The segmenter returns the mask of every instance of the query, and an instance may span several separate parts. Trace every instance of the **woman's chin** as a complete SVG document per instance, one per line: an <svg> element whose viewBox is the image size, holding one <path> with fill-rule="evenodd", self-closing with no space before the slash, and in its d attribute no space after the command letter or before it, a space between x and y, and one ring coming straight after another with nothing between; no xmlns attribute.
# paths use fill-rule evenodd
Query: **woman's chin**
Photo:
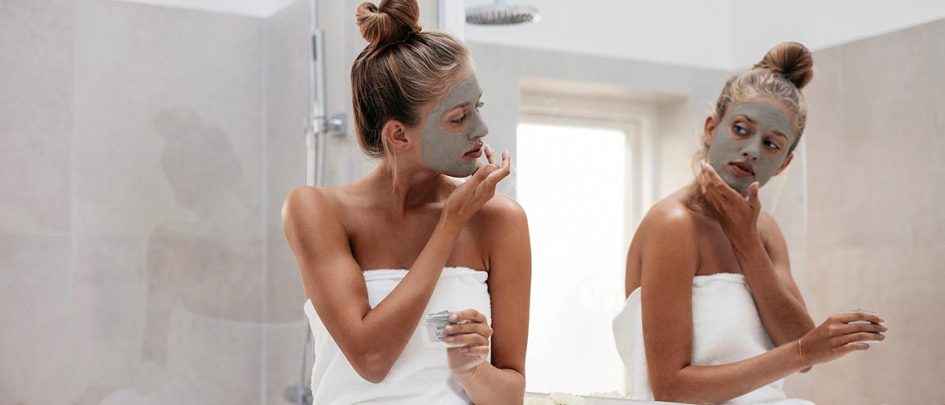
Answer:
<svg viewBox="0 0 945 405"><path fill-rule="evenodd" d="M740 194L746 197L748 188L752 181L747 179L739 178L729 175L726 173L720 176L725 183L730 187Z"/></svg>
<svg viewBox="0 0 945 405"><path fill-rule="evenodd" d="M475 160L468 162L458 162L452 167L440 171L440 173L450 177L461 178L467 177L475 173L477 168Z"/></svg>

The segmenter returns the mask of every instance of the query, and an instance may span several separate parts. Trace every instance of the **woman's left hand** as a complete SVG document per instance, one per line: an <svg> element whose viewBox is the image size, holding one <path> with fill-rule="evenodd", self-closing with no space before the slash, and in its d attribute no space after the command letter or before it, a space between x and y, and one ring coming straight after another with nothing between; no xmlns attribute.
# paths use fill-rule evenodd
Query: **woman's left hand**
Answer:
<svg viewBox="0 0 945 405"><path fill-rule="evenodd" d="M717 213L719 222L723 230L732 242L756 235L757 231L756 225L761 208L761 204L758 196L759 182L752 182L747 191L747 197L743 196L725 183L710 164L704 160L700 162L701 168L699 179L702 193L705 199Z"/></svg>
<svg viewBox="0 0 945 405"><path fill-rule="evenodd" d="M448 348L448 360L450 368L455 376L462 382L467 381L473 377L481 364L485 362L490 350L490 341L493 331L484 315L472 308L452 314L449 319L449 324L445 327L446 341Z"/></svg>

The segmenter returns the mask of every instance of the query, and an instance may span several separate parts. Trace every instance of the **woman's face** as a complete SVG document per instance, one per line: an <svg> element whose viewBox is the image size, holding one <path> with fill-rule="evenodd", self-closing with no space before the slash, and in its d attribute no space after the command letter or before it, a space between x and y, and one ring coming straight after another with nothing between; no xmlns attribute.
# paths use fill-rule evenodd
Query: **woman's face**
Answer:
<svg viewBox="0 0 945 405"><path fill-rule="evenodd" d="M482 120L478 110L482 105L480 101L482 93L474 73L471 69L467 69L454 84L450 87L442 98L433 102L433 107L420 123L421 161L428 167L438 172L454 177L467 177L476 171L476 163L482 152L482 138L488 133L488 129Z"/></svg>
<svg viewBox="0 0 945 405"><path fill-rule="evenodd" d="M756 181L763 186L773 176L780 172L789 161L789 150L797 138L787 114L780 104L766 98L754 98L738 104L730 108L712 132L708 154L708 161L725 182L741 194L746 194L749 185Z"/></svg>

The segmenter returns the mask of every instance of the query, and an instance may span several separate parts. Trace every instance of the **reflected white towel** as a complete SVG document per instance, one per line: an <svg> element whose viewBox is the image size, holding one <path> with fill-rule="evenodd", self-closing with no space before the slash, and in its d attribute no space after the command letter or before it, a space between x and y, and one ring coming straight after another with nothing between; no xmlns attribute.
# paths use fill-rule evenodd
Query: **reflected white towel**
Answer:
<svg viewBox="0 0 945 405"><path fill-rule="evenodd" d="M446 348L424 343L422 319L420 325L403 325L415 329L405 348L384 381L374 384L362 379L355 371L333 340L317 315L310 301L305 301L304 310L309 319L314 338L315 358L311 383L315 404L323 405L369 403L398 404L469 404L469 399L460 386L451 378L452 374L448 366ZM452 312L467 309L474 309L485 315L491 326L491 303L486 282L489 273L465 268L444 268L424 314L447 310ZM392 291L407 274L407 270L372 270L364 272L370 306L374 308Z"/></svg>
<svg viewBox="0 0 945 405"><path fill-rule="evenodd" d="M721 273L707 276L695 276L693 283L692 301L693 313L693 345L691 359L692 365L715 365L735 362L761 354L771 349L773 345L763 325L743 274ZM634 399L654 399L649 382L642 325L640 288L636 288L627 299L624 307L613 321L614 335L618 351L627 369L630 397ZM787 399L783 389L783 380L779 380L730 401L726 404L813 404L807 400Z"/></svg>

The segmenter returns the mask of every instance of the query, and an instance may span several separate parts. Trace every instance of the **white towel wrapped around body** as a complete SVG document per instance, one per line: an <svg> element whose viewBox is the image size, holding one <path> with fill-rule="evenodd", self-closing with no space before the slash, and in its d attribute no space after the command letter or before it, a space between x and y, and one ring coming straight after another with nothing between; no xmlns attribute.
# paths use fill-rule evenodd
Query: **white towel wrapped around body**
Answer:
<svg viewBox="0 0 945 405"><path fill-rule="evenodd" d="M692 299L693 342L691 360L692 365L716 365L736 362L764 353L774 347L757 311L747 283L741 274L721 273L711 275L694 277ZM613 321L614 335L618 351L627 369L630 397L634 399L653 399L644 346L642 314L641 289L637 288L628 297L623 308ZM779 380L727 402L727 404L813 404L807 400L787 399L783 389L783 380Z"/></svg>
<svg viewBox="0 0 945 405"><path fill-rule="evenodd" d="M416 327L405 348L385 379L377 384L362 379L355 371L338 347L317 315L311 302L306 300L304 307L313 333L315 360L311 382L315 404L324 405L367 403L402 404L469 404L469 398L454 379L448 365L446 347L441 345L432 345L425 340L423 320L417 325L403 325L403 327ZM444 268L423 315L445 311L451 312L473 308L483 314L491 326L491 303L486 282L489 273L465 268ZM371 270L363 272L371 308L376 307L399 283L407 275L407 270Z"/></svg>

